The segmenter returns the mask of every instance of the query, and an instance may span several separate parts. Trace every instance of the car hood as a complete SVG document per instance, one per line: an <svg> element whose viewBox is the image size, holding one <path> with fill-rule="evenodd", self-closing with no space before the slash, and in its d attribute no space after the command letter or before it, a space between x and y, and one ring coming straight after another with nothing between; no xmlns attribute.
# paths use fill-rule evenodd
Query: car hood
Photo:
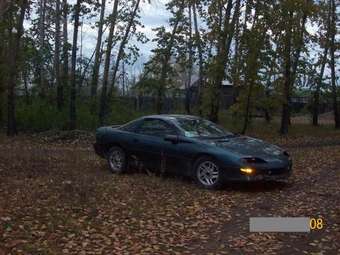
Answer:
<svg viewBox="0 0 340 255"><path fill-rule="evenodd" d="M246 136L231 136L233 137L210 139L206 139L202 138L198 139L205 143L209 143L209 144L238 154L246 157L250 156L251 157L258 157L266 161L270 161L274 158L280 158L284 157L284 150L279 147L275 145L270 144L259 139L254 138Z"/></svg>

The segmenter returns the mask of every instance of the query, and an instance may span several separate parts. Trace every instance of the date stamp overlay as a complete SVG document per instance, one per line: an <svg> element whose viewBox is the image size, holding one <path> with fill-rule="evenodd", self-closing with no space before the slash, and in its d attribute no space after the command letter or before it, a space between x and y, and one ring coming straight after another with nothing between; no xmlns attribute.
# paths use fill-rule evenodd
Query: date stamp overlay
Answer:
<svg viewBox="0 0 340 255"><path fill-rule="evenodd" d="M325 227L325 223L323 218L319 217L320 218L302 217L250 217L249 222L249 231L252 232L288 232L286 233L293 232L305 232L307 233L312 231L321 230Z"/></svg>

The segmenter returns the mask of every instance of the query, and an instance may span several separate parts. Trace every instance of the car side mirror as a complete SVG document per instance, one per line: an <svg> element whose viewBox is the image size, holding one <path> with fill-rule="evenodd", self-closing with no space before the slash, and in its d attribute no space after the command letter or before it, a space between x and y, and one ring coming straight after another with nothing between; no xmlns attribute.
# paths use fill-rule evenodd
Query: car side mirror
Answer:
<svg viewBox="0 0 340 255"><path fill-rule="evenodd" d="M184 143L192 143L192 140L188 138L178 135L166 135L164 138L165 141L172 142L173 144Z"/></svg>
<svg viewBox="0 0 340 255"><path fill-rule="evenodd" d="M180 141L180 140L178 136L179 135L166 135L164 138L165 141L171 142L175 144L179 143Z"/></svg>

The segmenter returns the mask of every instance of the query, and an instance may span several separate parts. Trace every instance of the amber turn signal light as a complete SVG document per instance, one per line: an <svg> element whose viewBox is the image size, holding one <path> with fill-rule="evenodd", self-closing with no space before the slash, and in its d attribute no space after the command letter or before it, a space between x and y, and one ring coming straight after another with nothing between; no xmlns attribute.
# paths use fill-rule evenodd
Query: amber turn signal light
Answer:
<svg viewBox="0 0 340 255"><path fill-rule="evenodd" d="M241 172L249 175L254 173L255 172L254 169L250 168L240 168L240 170Z"/></svg>

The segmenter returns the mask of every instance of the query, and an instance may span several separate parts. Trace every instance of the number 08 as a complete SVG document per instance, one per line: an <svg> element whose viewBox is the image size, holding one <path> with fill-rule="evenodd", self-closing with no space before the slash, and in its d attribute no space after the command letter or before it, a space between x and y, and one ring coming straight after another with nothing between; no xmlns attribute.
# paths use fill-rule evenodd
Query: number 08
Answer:
<svg viewBox="0 0 340 255"><path fill-rule="evenodd" d="M310 220L310 229L314 230L318 229L316 230L321 230L323 227L323 219L321 218L316 218L318 219L312 218Z"/></svg>

